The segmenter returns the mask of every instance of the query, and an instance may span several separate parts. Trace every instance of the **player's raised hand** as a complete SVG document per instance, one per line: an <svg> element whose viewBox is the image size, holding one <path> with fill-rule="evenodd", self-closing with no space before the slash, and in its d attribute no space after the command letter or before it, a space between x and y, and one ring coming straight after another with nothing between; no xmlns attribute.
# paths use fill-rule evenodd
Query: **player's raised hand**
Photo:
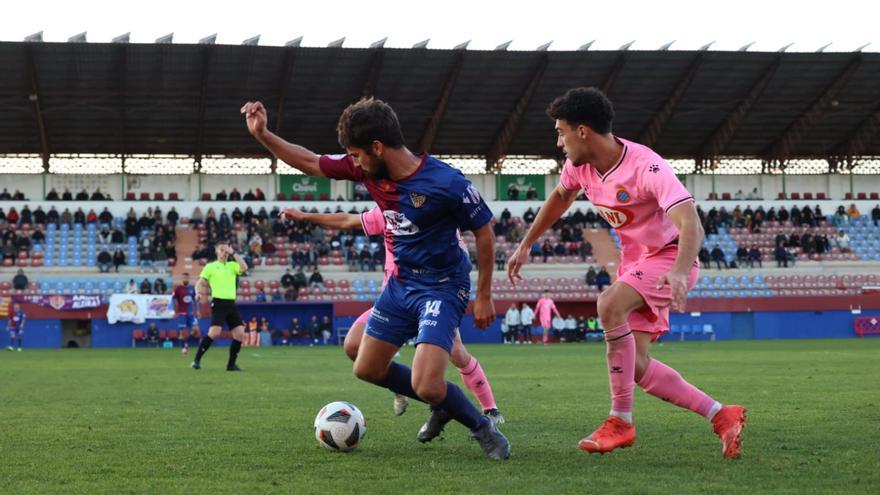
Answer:
<svg viewBox="0 0 880 495"><path fill-rule="evenodd" d="M296 208L287 208L282 211L282 217L287 220L300 221L305 221L305 213L300 210Z"/></svg>
<svg viewBox="0 0 880 495"><path fill-rule="evenodd" d="M494 303L491 296L482 296L478 295L474 302L473 310L474 316L475 326L480 329L485 329L489 327L495 319L496 316L494 307Z"/></svg>
<svg viewBox="0 0 880 495"><path fill-rule="evenodd" d="M267 113L265 108L260 101L255 102L247 102L241 109L241 113L245 116L249 132L253 135L258 137L266 131L267 123Z"/></svg>
<svg viewBox="0 0 880 495"><path fill-rule="evenodd" d="M508 276L511 284L515 287L518 282L524 280L520 273L522 267L528 260L528 248L520 244L515 251L510 257L508 261Z"/></svg>
<svg viewBox="0 0 880 495"><path fill-rule="evenodd" d="M669 285L671 290L671 308L676 311L684 311L686 306L687 286L687 281L688 275L686 274L670 271L658 280L656 288L661 289L665 285Z"/></svg>

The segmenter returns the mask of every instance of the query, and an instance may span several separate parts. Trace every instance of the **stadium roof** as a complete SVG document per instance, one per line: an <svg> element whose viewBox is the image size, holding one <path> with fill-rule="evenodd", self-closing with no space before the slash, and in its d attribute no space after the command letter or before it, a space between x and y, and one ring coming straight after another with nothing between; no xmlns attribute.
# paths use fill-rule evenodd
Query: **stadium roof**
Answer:
<svg viewBox="0 0 880 495"><path fill-rule="evenodd" d="M366 49L172 44L2 42L0 50L0 154L24 153L157 154L261 156L265 151L247 132L238 108L247 100L262 100L269 110L270 127L285 137L319 152L339 152L334 127L342 108L366 94L391 102L399 114L409 146L439 154L484 156L490 164L507 155L558 157L553 126L544 113L547 103L571 87L590 85L604 89L616 106L615 134L650 145L666 157L697 158L743 156L767 159L880 156L880 53L794 53L694 51L486 51L382 48L381 44Z"/></svg>

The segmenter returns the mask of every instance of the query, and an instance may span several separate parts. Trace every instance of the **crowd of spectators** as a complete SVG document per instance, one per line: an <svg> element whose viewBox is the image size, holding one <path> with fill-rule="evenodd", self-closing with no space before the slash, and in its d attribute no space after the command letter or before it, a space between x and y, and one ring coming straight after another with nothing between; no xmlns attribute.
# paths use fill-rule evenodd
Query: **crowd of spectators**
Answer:
<svg viewBox="0 0 880 495"><path fill-rule="evenodd" d="M74 195L68 188L65 188L63 192L59 194L55 188L51 188L49 192L46 195L45 199L49 201L111 201L112 199L111 194L102 192L99 187L91 193L84 189Z"/></svg>

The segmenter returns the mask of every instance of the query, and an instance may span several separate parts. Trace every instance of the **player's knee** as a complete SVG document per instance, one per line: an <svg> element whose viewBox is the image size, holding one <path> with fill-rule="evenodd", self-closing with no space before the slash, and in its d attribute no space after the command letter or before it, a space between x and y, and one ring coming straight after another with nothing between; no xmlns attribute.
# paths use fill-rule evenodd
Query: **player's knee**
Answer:
<svg viewBox="0 0 880 495"><path fill-rule="evenodd" d="M383 374L384 372L373 368L361 362L355 360L353 367L353 374L359 379L371 383L378 383L384 378Z"/></svg>
<svg viewBox="0 0 880 495"><path fill-rule="evenodd" d="M414 384L414 390L419 397L427 403L435 405L440 403L445 399L446 389L447 387L445 382L441 380L436 383L425 381Z"/></svg>
<svg viewBox="0 0 880 495"><path fill-rule="evenodd" d="M605 329L607 330L625 323L627 316L626 310L621 303L616 300L611 294L611 291L607 291L599 296L597 303L597 313Z"/></svg>
<svg viewBox="0 0 880 495"><path fill-rule="evenodd" d="M346 339L343 346L345 354L348 356L351 361L356 361L358 353L359 347L359 342L350 341L349 339Z"/></svg>
<svg viewBox="0 0 880 495"><path fill-rule="evenodd" d="M470 354L461 346L454 346L450 355L450 359L453 365L457 368L462 368L466 366L469 362L471 358Z"/></svg>

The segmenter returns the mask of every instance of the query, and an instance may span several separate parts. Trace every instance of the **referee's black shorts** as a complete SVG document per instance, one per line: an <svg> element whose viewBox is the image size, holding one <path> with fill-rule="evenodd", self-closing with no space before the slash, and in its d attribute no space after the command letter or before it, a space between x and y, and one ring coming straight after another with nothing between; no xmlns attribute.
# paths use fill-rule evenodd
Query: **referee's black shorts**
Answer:
<svg viewBox="0 0 880 495"><path fill-rule="evenodd" d="M211 326L222 326L226 324L230 330L239 326L243 326L244 324L234 300L218 299L214 298L211 303Z"/></svg>

